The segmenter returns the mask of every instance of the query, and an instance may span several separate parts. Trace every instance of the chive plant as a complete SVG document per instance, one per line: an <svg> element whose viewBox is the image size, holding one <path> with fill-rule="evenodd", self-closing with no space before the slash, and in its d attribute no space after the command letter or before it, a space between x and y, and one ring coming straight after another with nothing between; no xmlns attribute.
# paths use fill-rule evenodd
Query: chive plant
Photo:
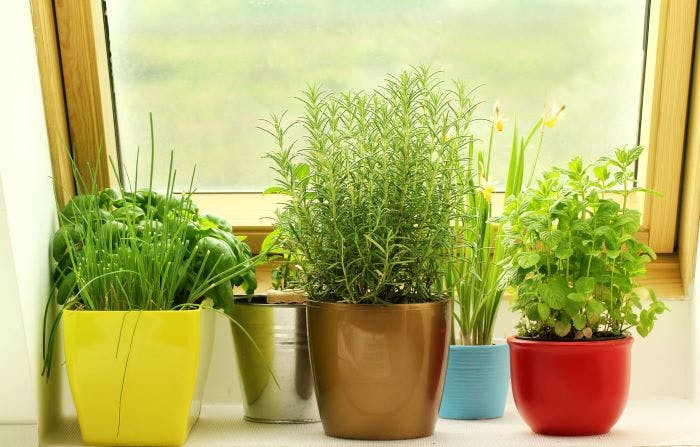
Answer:
<svg viewBox="0 0 700 447"><path fill-rule="evenodd" d="M451 257L456 237L453 224L462 197L459 179L464 168L474 105L471 94L459 82L447 87L436 72L421 66L387 78L383 85L371 91L327 93L315 86L309 87L300 98L306 111L295 124L285 125L284 116L273 116L264 129L276 140L277 149L269 154L277 174L277 185L268 191L288 195L288 200L277 214L277 224L287 251L294 253L299 282L312 300L338 302L376 304L413 303L445 299L439 287L446 261ZM289 142L288 130L293 125L303 126L304 138Z"/></svg>
<svg viewBox="0 0 700 447"><path fill-rule="evenodd" d="M134 184L118 184L118 189L97 190L95 171L87 183L74 168L79 192L58 215L60 228L53 237L52 250L55 289L46 307L44 326L44 374L50 375L55 335L64 309L91 311L144 311L189 309L199 307L205 298L213 298L214 306L230 313L233 303L233 285L241 285L249 295L256 288L254 262L249 247L231 233L231 225L222 218L201 213L192 201L192 178L187 192L176 194L174 188L176 177L171 153L166 190L162 193L153 190L155 148L151 137L150 170L146 187L141 189L138 180L138 155ZM49 316L53 302L58 305L58 312L49 327Z"/></svg>

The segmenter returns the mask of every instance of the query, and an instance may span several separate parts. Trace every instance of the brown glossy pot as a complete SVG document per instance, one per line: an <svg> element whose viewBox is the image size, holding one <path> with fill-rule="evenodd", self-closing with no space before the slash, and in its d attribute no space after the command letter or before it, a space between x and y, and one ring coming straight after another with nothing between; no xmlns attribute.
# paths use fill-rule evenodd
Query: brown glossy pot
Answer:
<svg viewBox="0 0 700 447"><path fill-rule="evenodd" d="M380 440L417 438L431 435L435 428L444 380L449 342L451 315L447 301L386 306L331 303L309 301L307 305L307 320L310 355L318 406L325 433L330 436L343 438Z"/></svg>

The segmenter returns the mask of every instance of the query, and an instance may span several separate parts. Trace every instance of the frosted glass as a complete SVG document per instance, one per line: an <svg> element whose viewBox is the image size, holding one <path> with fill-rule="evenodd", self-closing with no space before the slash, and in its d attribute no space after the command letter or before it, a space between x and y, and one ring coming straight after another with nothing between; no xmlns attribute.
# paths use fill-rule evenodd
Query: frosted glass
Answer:
<svg viewBox="0 0 700 447"><path fill-rule="evenodd" d="M567 115L546 136L539 167L562 163L578 152L593 158L618 145L637 143L643 67L644 0L498 0L427 0L423 1L281 0L107 0L106 6L121 154L124 165L132 172L137 148L148 146L148 112L154 112L160 171L166 169L169 150L174 150L181 185L196 162L199 191L260 191L273 182L273 174L262 154L273 148L273 141L255 127L271 113L287 111L290 117L298 116L302 107L293 99L307 83L321 83L329 90L372 88L386 76L410 65L428 64L445 72L446 78L462 78L468 85L483 85L478 91L482 116L487 118L496 99L510 119L497 139L496 180L502 180L506 169L504 161L516 115L520 129L531 126L547 102L567 104Z"/></svg>

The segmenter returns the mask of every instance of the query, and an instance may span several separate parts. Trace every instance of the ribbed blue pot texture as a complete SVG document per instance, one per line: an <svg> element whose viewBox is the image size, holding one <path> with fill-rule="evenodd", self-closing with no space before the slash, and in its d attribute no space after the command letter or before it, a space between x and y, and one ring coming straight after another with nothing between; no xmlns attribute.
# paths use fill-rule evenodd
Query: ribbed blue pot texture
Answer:
<svg viewBox="0 0 700 447"><path fill-rule="evenodd" d="M439 415L441 418L456 419L485 419L503 417L504 410L510 379L509 350L506 343L480 346L462 346L452 345L449 349L448 363L445 382Z"/></svg>

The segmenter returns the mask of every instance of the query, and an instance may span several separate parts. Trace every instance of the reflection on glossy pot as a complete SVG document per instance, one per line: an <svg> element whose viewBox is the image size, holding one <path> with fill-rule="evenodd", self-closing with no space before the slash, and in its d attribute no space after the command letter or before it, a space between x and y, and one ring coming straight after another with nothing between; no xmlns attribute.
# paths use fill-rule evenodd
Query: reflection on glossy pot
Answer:
<svg viewBox="0 0 700 447"><path fill-rule="evenodd" d="M77 311L67 310L63 311L64 345L67 371L84 443L91 445L121 445L126 446L181 445L186 441L190 429L199 416L202 393L208 370L213 338L213 313L205 309L170 311Z"/></svg>
<svg viewBox="0 0 700 447"><path fill-rule="evenodd" d="M427 436L433 433L442 391L449 338L450 311L446 302L386 306L309 302L307 306L310 350L319 409L326 434L338 437L358 439L405 439Z"/></svg>
<svg viewBox="0 0 700 447"><path fill-rule="evenodd" d="M282 423L293 423L314 422L319 420L313 388L306 333L306 313L304 304L266 304L265 296L254 296L250 302L245 298L238 299L234 306L233 317L249 334L251 339L235 323L231 325L234 338L234 344L237 356L240 382L244 395L244 415L247 420L257 422ZM269 372L271 368L277 383ZM264 356L256 348L256 344Z"/></svg>
<svg viewBox="0 0 700 447"><path fill-rule="evenodd" d="M627 400L630 378L632 337L627 336L616 339L585 341L547 341L509 337L512 386L514 401L521 416L533 431L542 434L564 436L598 435L606 433L611 429L623 412Z"/></svg>

